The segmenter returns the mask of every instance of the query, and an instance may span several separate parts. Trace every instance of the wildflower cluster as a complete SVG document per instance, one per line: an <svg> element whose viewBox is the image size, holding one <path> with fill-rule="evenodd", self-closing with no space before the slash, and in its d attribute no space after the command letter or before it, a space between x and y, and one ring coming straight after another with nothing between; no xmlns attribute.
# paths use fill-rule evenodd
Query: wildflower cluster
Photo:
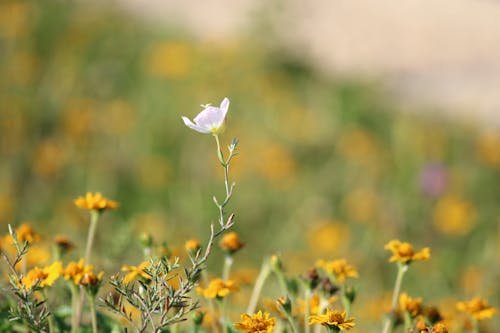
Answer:
<svg viewBox="0 0 500 333"><path fill-rule="evenodd" d="M10 304L8 329L41 332L96 332L129 331L139 332L194 331L265 333L278 332L309 333L346 331L363 326L357 280L364 277L349 259L333 255L333 248L326 246L322 259L311 260L302 274L289 274L287 261L277 254L265 258L257 277L238 277L232 266L246 251L247 242L242 240L239 233L230 230L235 224L235 215L227 210L234 193L235 183L231 182L229 174L231 163L236 155L238 142L235 138L224 150L221 141L229 106L229 98L224 98L219 107L204 105L202 111L192 120L181 118L188 127L200 133L212 135L215 139L217 160L223 172L223 195L212 197L217 215L209 226L204 244L197 238L191 238L184 242L184 254L174 255L165 242L158 242L155 235L143 232L140 237L143 259L121 265L121 271L108 274L98 268L101 262L91 259L96 250L93 243L99 241L100 220L105 212L119 208L118 202L106 198L99 192L89 192L73 201L90 216L85 250L70 258L69 253L77 248L69 238L60 235L54 238L52 255L29 257L43 237L25 223L15 230L9 226L9 233L0 242L3 257L9 270ZM484 299L479 297L457 303L456 308L464 317L461 321L426 303L423 297L411 296L403 290L404 277L413 266L431 259L431 251L427 246L417 251L411 243L391 239L384 248L392 254L387 260L395 265L397 270L390 307L381 328L383 333L389 333L401 327L407 332L430 333L445 333L458 326L476 333L481 332L483 321L494 317L497 310ZM222 258L220 274L214 272L208 261L218 243ZM319 238L327 241L338 236L338 228L320 227ZM278 286L280 296L270 301L262 298L266 291L266 283L270 288ZM237 296L243 299L246 310L235 313ZM65 304L57 298L71 296L71 307ZM244 295L248 284L253 285L251 295Z"/></svg>

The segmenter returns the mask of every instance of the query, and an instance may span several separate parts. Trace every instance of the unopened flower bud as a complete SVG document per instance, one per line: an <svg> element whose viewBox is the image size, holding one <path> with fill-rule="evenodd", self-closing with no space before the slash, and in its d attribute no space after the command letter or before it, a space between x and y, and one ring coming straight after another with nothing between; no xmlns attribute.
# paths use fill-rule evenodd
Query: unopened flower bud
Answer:
<svg viewBox="0 0 500 333"><path fill-rule="evenodd" d="M356 291L354 287L348 286L350 287L346 287L344 291L344 297L351 303L353 303L356 297Z"/></svg>
<svg viewBox="0 0 500 333"><path fill-rule="evenodd" d="M317 268L310 268L304 275L303 277L306 284L309 289L311 290L315 289L318 285L320 280L319 275L316 269Z"/></svg>
<svg viewBox="0 0 500 333"><path fill-rule="evenodd" d="M196 311L192 313L191 318L192 319L195 326L199 326L202 324L204 317L205 313L201 311Z"/></svg>
<svg viewBox="0 0 500 333"><path fill-rule="evenodd" d="M244 246L244 244L241 240L236 232L230 232L226 234L225 234L222 239L219 246L229 254L233 254L239 250Z"/></svg>
<svg viewBox="0 0 500 333"><path fill-rule="evenodd" d="M145 248L150 248L153 244L153 238L151 234L144 232L140 234L139 240L141 245Z"/></svg>
<svg viewBox="0 0 500 333"><path fill-rule="evenodd" d="M276 302L277 308L286 314L291 314L292 312L292 304L290 299L287 294L287 296L283 296L279 298L278 299Z"/></svg>

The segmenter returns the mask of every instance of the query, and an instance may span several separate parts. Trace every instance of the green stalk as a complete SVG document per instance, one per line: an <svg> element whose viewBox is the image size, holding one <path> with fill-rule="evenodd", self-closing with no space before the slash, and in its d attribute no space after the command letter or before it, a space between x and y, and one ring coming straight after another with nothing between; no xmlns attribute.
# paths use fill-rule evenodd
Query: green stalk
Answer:
<svg viewBox="0 0 500 333"><path fill-rule="evenodd" d="M311 290L307 287L305 288L304 297L305 306L304 321L304 325L305 333L310 333L310 326L308 322L308 319L310 315L310 304Z"/></svg>
<svg viewBox="0 0 500 333"><path fill-rule="evenodd" d="M254 289L253 289L247 309L246 314L250 314L254 313L264 284L270 273L271 269L270 265L267 259L263 263L261 269L254 285Z"/></svg>
<svg viewBox="0 0 500 333"><path fill-rule="evenodd" d="M394 288L393 293L393 295L391 305L391 312L389 316L386 321L382 331L382 333L389 333L391 330L392 323L394 318L394 311L396 310L397 302L401 288L403 277L405 273L408 269L408 264L405 264L398 262L398 271Z"/></svg>
<svg viewBox="0 0 500 333"><path fill-rule="evenodd" d="M89 294L89 300L91 313L92 331L93 333L97 333L98 332L97 327L97 319L95 302L95 298L94 296Z"/></svg>
<svg viewBox="0 0 500 333"><path fill-rule="evenodd" d="M90 257L96 230L100 214L99 211L95 210L91 210L90 213L90 225L87 240L85 254L84 261L85 259L85 264L90 264Z"/></svg>
<svg viewBox="0 0 500 333"><path fill-rule="evenodd" d="M71 325L72 327L71 332L73 333L77 333L76 315L77 299L79 294L78 293L78 289L77 291L76 285L74 285L72 281L68 281L69 287L70 285L71 297L72 310L71 319Z"/></svg>
<svg viewBox="0 0 500 333"><path fill-rule="evenodd" d="M224 282L227 282L229 278L231 268L234 261L232 255L230 254L226 254L224 258L224 263L223 267L222 278Z"/></svg>
<svg viewBox="0 0 500 333"><path fill-rule="evenodd" d="M92 209L90 212L90 225L87 240L84 260L86 264L90 264L91 251L100 214L99 210ZM80 295L75 311L76 312L75 317L75 327L76 331L80 325L82 313L83 304L84 300L84 291L83 287L80 287Z"/></svg>

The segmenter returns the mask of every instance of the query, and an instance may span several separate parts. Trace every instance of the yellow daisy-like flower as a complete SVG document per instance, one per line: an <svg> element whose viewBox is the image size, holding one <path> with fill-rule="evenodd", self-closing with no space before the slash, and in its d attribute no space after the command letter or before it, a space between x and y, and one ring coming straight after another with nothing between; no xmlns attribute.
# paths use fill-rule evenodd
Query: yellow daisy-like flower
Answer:
<svg viewBox="0 0 500 333"><path fill-rule="evenodd" d="M202 295L206 298L212 299L217 298L222 298L226 296L233 291L237 291L238 289L234 281L230 280L225 282L219 278L211 280L207 288L205 289L198 287L197 289L198 293Z"/></svg>
<svg viewBox="0 0 500 333"><path fill-rule="evenodd" d="M102 278L103 272L98 274L94 274L92 265L85 265L83 258L76 262L70 262L63 271L63 275L66 280L72 280L75 285L94 285Z"/></svg>
<svg viewBox="0 0 500 333"><path fill-rule="evenodd" d="M15 232L17 237L17 241L21 243L28 242L28 243L32 243L41 239L41 236L35 232L33 228L29 225L24 223L19 226L19 227L15 229Z"/></svg>
<svg viewBox="0 0 500 333"><path fill-rule="evenodd" d="M235 323L234 326L236 329L244 331L248 333L270 333L272 332L276 322L276 318L269 318L269 313L260 311L257 313L252 315L244 314L241 315L240 323Z"/></svg>
<svg viewBox="0 0 500 333"><path fill-rule="evenodd" d="M354 318L346 319L346 311L342 312L328 308L327 309L326 313L322 315L313 315L309 317L309 324L311 325L315 324L319 324L338 331L341 330L348 330L355 327Z"/></svg>
<svg viewBox="0 0 500 333"><path fill-rule="evenodd" d="M421 313L423 309L422 304L422 298L412 298L407 294L402 292L399 298L399 302L400 308L402 312L407 312L413 317L415 317Z"/></svg>
<svg viewBox="0 0 500 333"><path fill-rule="evenodd" d="M316 266L325 270L329 274L333 275L339 283L344 282L346 278L358 278L358 273L355 267L351 265L349 265L345 259L341 259L330 261L326 261L321 259L316 262Z"/></svg>
<svg viewBox="0 0 500 333"><path fill-rule="evenodd" d="M27 273L21 280L21 285L27 290L32 289L37 283L41 283L38 285L42 288L46 286L52 286L62 273L63 269L62 264L59 260L51 265L43 268L36 267L29 271Z"/></svg>
<svg viewBox="0 0 500 333"><path fill-rule="evenodd" d="M465 312L471 315L474 319L478 320L482 320L490 318L496 313L497 309L487 304L487 301L479 297L476 297L471 300L457 303L457 309L461 311Z"/></svg>
<svg viewBox="0 0 500 333"><path fill-rule="evenodd" d="M409 243L405 242L401 242L398 240L392 240L386 244L384 248L392 252L393 256L389 260L389 262L396 262L398 261L404 264L408 264L414 261L425 260L430 259L430 250L427 246L421 250L417 252L414 251L413 246Z"/></svg>
<svg viewBox="0 0 500 333"><path fill-rule="evenodd" d="M431 332L434 333L448 333L448 330L446 326L442 323L436 323L432 328Z"/></svg>
<svg viewBox="0 0 500 333"><path fill-rule="evenodd" d="M74 200L76 206L83 209L94 210L101 212L108 209L114 209L118 207L118 203L103 197L101 193L97 192L93 194L88 191L84 198L81 196Z"/></svg>
<svg viewBox="0 0 500 333"><path fill-rule="evenodd" d="M91 270L84 273L80 282L81 285L86 286L94 286L98 284L101 280L104 274L103 270L100 273L96 274Z"/></svg>
<svg viewBox="0 0 500 333"><path fill-rule="evenodd" d="M148 268L150 264L148 261L143 262L137 266L129 266L125 265L120 269L124 272L130 272L123 278L123 283L128 283L134 280L138 277L141 277L148 280L151 279L149 275L145 273L144 269Z"/></svg>
<svg viewBox="0 0 500 333"><path fill-rule="evenodd" d="M225 234L221 240L220 245L222 249L231 253L233 253L241 249L244 245L244 244L241 240L236 232L230 232L226 234Z"/></svg>
<svg viewBox="0 0 500 333"><path fill-rule="evenodd" d="M196 253L201 247L200 242L196 239L189 239L185 244L185 248L188 252L192 253Z"/></svg>

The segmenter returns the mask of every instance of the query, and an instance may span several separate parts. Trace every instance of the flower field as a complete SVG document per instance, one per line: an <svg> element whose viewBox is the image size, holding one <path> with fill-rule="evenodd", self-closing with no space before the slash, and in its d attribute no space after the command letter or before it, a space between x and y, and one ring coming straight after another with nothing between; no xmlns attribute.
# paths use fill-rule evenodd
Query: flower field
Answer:
<svg viewBox="0 0 500 333"><path fill-rule="evenodd" d="M6 0L0 3L0 244L1 254L0 332L340 332L497 332L500 322L497 312L500 296L500 129L476 125L470 120L444 118L423 106L405 104L383 88L382 82L361 78L327 77L265 36L258 38L252 33L227 42L199 40L174 26L153 24L97 4Z"/></svg>

